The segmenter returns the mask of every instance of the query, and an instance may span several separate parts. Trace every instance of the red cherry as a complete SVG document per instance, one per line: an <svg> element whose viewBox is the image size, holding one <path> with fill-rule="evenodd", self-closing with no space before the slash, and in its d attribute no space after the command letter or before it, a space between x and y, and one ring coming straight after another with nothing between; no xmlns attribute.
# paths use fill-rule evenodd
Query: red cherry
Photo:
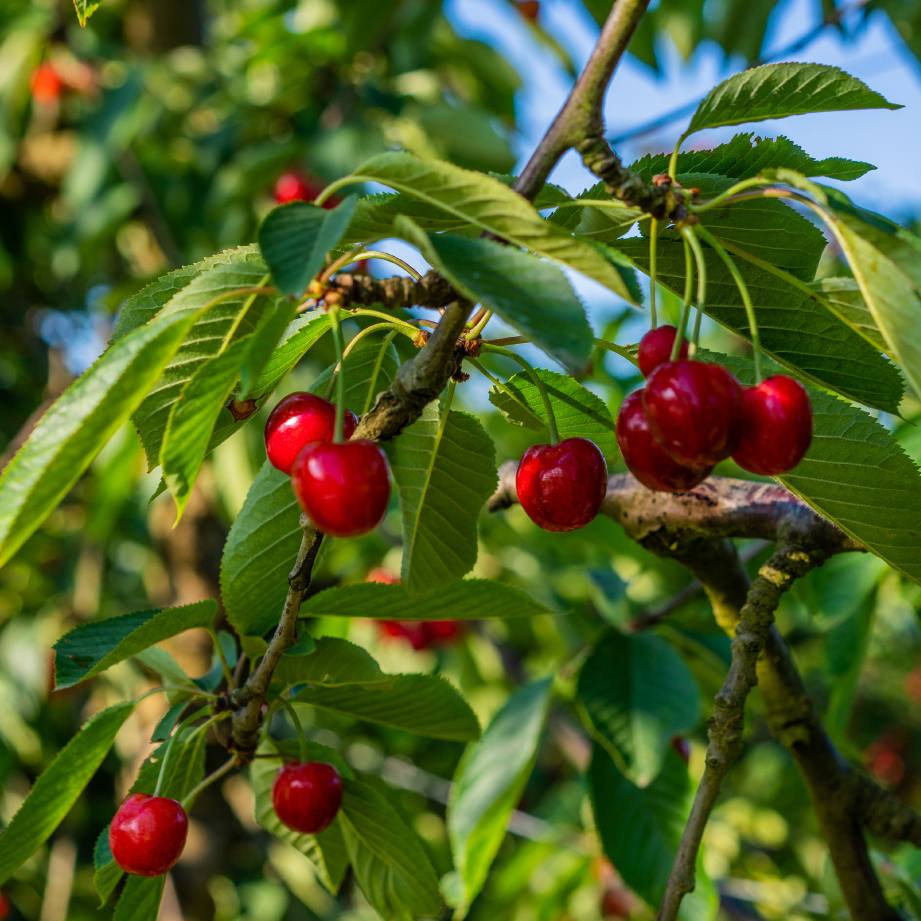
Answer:
<svg viewBox="0 0 921 921"><path fill-rule="evenodd" d="M538 19L540 11L540 4L539 0L518 0L516 6L520 14L529 21L536 22Z"/></svg>
<svg viewBox="0 0 921 921"><path fill-rule="evenodd" d="M375 442L360 440L341 443L313 442L300 451L291 470L293 488L302 507L316 527L324 533L338 537L357 536L373 530L381 521L387 509L391 490L389 468L384 453Z"/></svg>
<svg viewBox="0 0 921 921"><path fill-rule="evenodd" d="M265 430L266 453L273 466L285 473L290 473L295 460L301 449L312 442L329 442L333 441L336 406L322 398L306 392L295 392L282 399L273 410L266 423ZM348 408L344 413L343 438L350 438L358 424L358 417Z"/></svg>
<svg viewBox="0 0 921 921"><path fill-rule="evenodd" d="M280 175L276 181L273 191L273 196L277 204L284 204L296 201L305 201L312 202L323 190L324 184L314 178L296 170L290 170ZM341 199L332 196L321 205L325 209L331 209L340 203Z"/></svg>
<svg viewBox="0 0 921 921"><path fill-rule="evenodd" d="M647 378L656 368L670 360L677 329L670 325L664 325L648 331L641 339L638 349L638 361L641 372ZM683 340L680 350L680 358L686 359L688 355L688 341Z"/></svg>
<svg viewBox="0 0 921 921"><path fill-rule="evenodd" d="M610 919L628 919L632 910L634 901L629 892L621 886L615 886L604 890L601 897L600 912L602 917Z"/></svg>
<svg viewBox="0 0 921 921"><path fill-rule="evenodd" d="M291 829L304 834L317 834L329 826L340 809L343 792L341 777L333 766L320 762L286 764L280 769L273 786L272 797L274 809L280 821Z"/></svg>
<svg viewBox="0 0 921 921"><path fill-rule="evenodd" d="M784 375L775 375L743 391L739 430L740 437L732 458L744 469L761 475L776 475L793 469L805 455L812 439L812 412L809 398L804 388L796 381Z"/></svg>
<svg viewBox="0 0 921 921"><path fill-rule="evenodd" d="M188 816L180 803L173 799L134 793L124 801L112 819L109 832L110 847L115 860L125 872L142 876L152 877L164 874L176 864L184 848L188 830Z"/></svg>
<svg viewBox="0 0 921 921"><path fill-rule="evenodd" d="M671 741L671 747L687 765L689 763L691 751L690 746L686 738L679 736L675 736Z"/></svg>
<svg viewBox="0 0 921 921"><path fill-rule="evenodd" d="M428 648L429 640L424 622L387 620L376 622L383 635L408 642L414 650L419 651Z"/></svg>
<svg viewBox="0 0 921 921"><path fill-rule="evenodd" d="M31 89L33 97L36 101L45 104L53 103L60 98L63 88L63 81L56 67L52 63L41 63L34 72L31 79Z"/></svg>
<svg viewBox="0 0 921 921"><path fill-rule="evenodd" d="M9 901L4 894L0 891L0 921L9 917L11 909Z"/></svg>
<svg viewBox="0 0 921 921"><path fill-rule="evenodd" d="M462 636L464 629L464 624L456 620L425 621L425 625L430 645L450 645Z"/></svg>
<svg viewBox="0 0 921 921"><path fill-rule="evenodd" d="M598 446L585 438L570 438L553 445L535 445L529 448L520 461L516 477L517 492L521 506L532 520L542 528L549 531L569 531L585 526L597 515L606 492L607 474L605 460Z"/></svg>
<svg viewBox="0 0 921 921"><path fill-rule="evenodd" d="M370 570L365 580L368 582L384 584L400 584L400 579L383 567L378 567Z"/></svg>
<svg viewBox="0 0 921 921"><path fill-rule="evenodd" d="M679 464L668 454L651 433L643 403L643 391L639 390L629 395L624 401L618 415L616 429L618 443L626 464L633 475L644 485L653 490L668 492L686 492L703 481L712 470L712 466L693 468Z"/></svg>
<svg viewBox="0 0 921 921"><path fill-rule="evenodd" d="M644 392L643 402L651 432L673 459L689 467L704 468L728 457L736 446L742 390L728 371L718 365L690 360L679 360L660 365L648 379Z"/></svg>

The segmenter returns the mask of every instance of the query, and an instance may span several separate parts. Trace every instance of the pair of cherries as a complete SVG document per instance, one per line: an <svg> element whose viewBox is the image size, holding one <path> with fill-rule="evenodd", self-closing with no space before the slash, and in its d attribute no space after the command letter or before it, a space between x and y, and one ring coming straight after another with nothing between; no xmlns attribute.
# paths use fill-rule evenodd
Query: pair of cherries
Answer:
<svg viewBox="0 0 921 921"><path fill-rule="evenodd" d="M165 874L177 863L185 846L188 830L188 815L180 803L172 798L134 793L123 802L110 823L109 839L112 855L122 871L135 875L153 877ZM279 771L272 789L273 807L280 821L293 830L306 834L316 834L328 827L339 811L342 799L342 782L338 770L323 762L287 763Z"/></svg>
<svg viewBox="0 0 921 921"><path fill-rule="evenodd" d="M366 440L333 442L336 407L327 400L306 392L295 392L282 399L270 414L265 427L265 443L268 460L279 470L290 475L294 491L303 509L318 530L336 537L352 537L367 533L378 525L386 512L391 492L389 467L384 453L376 443ZM357 427L358 419L349 409L344 413L343 438L349 439Z"/></svg>
<svg viewBox="0 0 921 921"><path fill-rule="evenodd" d="M763 475L776 475L793 469L805 455L812 438L812 414L809 398L801 385L785 375L775 375L752 387L743 389L725 367L687 359L687 345L683 342L678 360L670 360L676 333L675 327L665 326L649 331L640 342L638 358L641 371L648 380L645 387L626 397L617 419L617 439L626 464L635 477L650 489L671 492L686 492L700 483L711 473L716 463L731 456L744 470Z"/></svg>

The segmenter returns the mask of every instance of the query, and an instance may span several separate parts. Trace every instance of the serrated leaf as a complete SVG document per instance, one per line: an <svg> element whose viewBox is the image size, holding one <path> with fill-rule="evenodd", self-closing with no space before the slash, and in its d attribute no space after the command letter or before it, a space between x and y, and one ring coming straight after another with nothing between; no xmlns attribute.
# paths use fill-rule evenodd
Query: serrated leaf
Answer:
<svg viewBox="0 0 921 921"><path fill-rule="evenodd" d="M761 65L734 75L713 88L699 105L684 136L703 129L810 113L882 108L897 109L902 106L892 104L861 81L837 67L808 63L780 63Z"/></svg>
<svg viewBox="0 0 921 921"><path fill-rule="evenodd" d="M657 777L663 765L672 738L693 728L699 718L700 704L699 694L693 675L673 647L660 638L649 634L627 635L608 630L599 641L581 669L578 681L578 700L589 720L598 740L607 748L627 777L637 786L646 787Z"/></svg>
<svg viewBox="0 0 921 921"><path fill-rule="evenodd" d="M6 882L19 867L29 859L51 835L69 811L109 751L119 730L133 711L135 703L131 701L113 706L92 716L58 754L36 781L24 802L5 828L0 833L0 885Z"/></svg>
<svg viewBox="0 0 921 921"><path fill-rule="evenodd" d="M614 432L614 421L610 411L602 399L571 377L539 368L537 373L543 382L553 410L560 438L582 437L594 441L608 458L617 457L619 453ZM528 372L519 372L507 380L501 388L493 386L489 393L489 399L511 422L540 432L549 441L549 430L546 424L546 411L539 391Z"/></svg>
<svg viewBox="0 0 921 921"><path fill-rule="evenodd" d="M346 356L343 363L345 380L345 406L360 415L364 415L373 405L378 394L387 389L395 378L399 365L399 355L390 337L383 336L378 338L362 339ZM313 381L310 390L317 394L334 398L335 392L333 385L335 366L327 369Z"/></svg>
<svg viewBox="0 0 921 921"><path fill-rule="evenodd" d="M118 900L113 916L113 921L157 921L160 913L160 907L166 880L165 876L149 878L134 876L130 876Z"/></svg>
<svg viewBox="0 0 921 921"><path fill-rule="evenodd" d="M251 763L249 771L255 799L255 817L257 822L270 833L293 847L311 862L324 885L334 894L339 890L348 866L348 858L339 821L335 821L319 835L301 834L285 826L278 818L272 803L272 789L281 764L281 760L258 758ZM309 741L306 743L309 760L334 764L344 778L350 777L351 773L332 749ZM258 755L281 753L296 759L301 755L297 743L281 743L267 738L259 747Z"/></svg>
<svg viewBox="0 0 921 921"><path fill-rule="evenodd" d="M479 231L486 231L513 244L568 266L609 288L631 303L636 303L636 295L619 268L605 252L586 241L580 240L541 218L538 213L525 199L496 179L440 161L421 159L406 153L384 153L371 159L358 168L353 176L358 181L376 181L438 208Z"/></svg>
<svg viewBox="0 0 921 921"><path fill-rule="evenodd" d="M542 736L551 697L552 679L543 679L517 689L493 718L480 740L468 748L457 770L448 806L447 821L452 853L463 890L459 910L461 918L482 888L493 860L504 838L509 818L517 803L533 767Z"/></svg>
<svg viewBox="0 0 921 921"><path fill-rule="evenodd" d="M137 407L178 349L195 317L181 316L164 317L125 336L114 344L56 400L35 426L26 442L0 474L0 565L6 562L38 527L73 486L98 452Z"/></svg>
<svg viewBox="0 0 921 921"><path fill-rule="evenodd" d="M436 876L428 856L417 835L406 822L401 814L378 790L366 783L354 781L346 785L340 818L346 845L358 885L375 910L389 921L409 921L421 917L439 917L444 909Z"/></svg>
<svg viewBox="0 0 921 921"><path fill-rule="evenodd" d="M866 304L857 281L850 277L828 277L813 282L812 286L822 298L824 304L842 320L864 338L880 352L889 353L890 349L879 330L871 313Z"/></svg>
<svg viewBox="0 0 921 921"><path fill-rule="evenodd" d="M66 634L55 643L55 685L57 689L67 688L91 677L153 645L192 628L212 626L217 613L217 603L208 600L173 608L147 610L83 624Z"/></svg>
<svg viewBox="0 0 921 921"><path fill-rule="evenodd" d="M249 394L249 398L257 400L270 394L303 357L325 334L330 328L329 315L324 313L308 313L293 320L286 329L280 341L261 370Z"/></svg>
<svg viewBox="0 0 921 921"><path fill-rule="evenodd" d="M300 510L288 477L266 461L258 473L230 530L222 555L220 574L221 596L229 622L240 635L261 636L279 619L288 587L287 577L301 541Z"/></svg>
<svg viewBox="0 0 921 921"><path fill-rule="evenodd" d="M628 886L652 906L659 905L690 807L692 791L687 768L680 756L670 749L666 753L664 768L652 784L643 789L636 787L619 771L604 748L595 744L587 777L589 793L596 824L605 854L614 865Z"/></svg>
<svg viewBox="0 0 921 921"><path fill-rule="evenodd" d="M443 586L439 586L424 594L409 593L401 584L366 583L327 589L307 599L302 606L302 615L360 617L389 620L463 620L533 616L548 613L549 608L517 589L498 582L482 579L466 579Z"/></svg>
<svg viewBox="0 0 921 921"><path fill-rule="evenodd" d="M317 638L314 651L307 655L293 657L283 656L274 673L274 679L283 685L308 684L334 688L357 683L365 684L383 680L387 677L373 657L361 647L341 638L328 636Z"/></svg>
<svg viewBox="0 0 921 921"><path fill-rule="evenodd" d="M576 373L584 370L591 353L594 337L583 306L566 277L560 269L529 254L487 239L472 239L444 234L426 234L407 219L397 221L397 229L408 240L418 246L427 260L460 291L472 301L481 303L551 356Z"/></svg>
<svg viewBox="0 0 921 921"><path fill-rule="evenodd" d="M478 546L477 526L480 513L498 483L494 445L477 418L469 414L447 410L434 402L423 411L422 417L387 446L392 472L399 492L403 526L402 582L408 592L423 592L433 584L447 583L461 578L471 570L476 562Z"/></svg>
<svg viewBox="0 0 921 921"><path fill-rule="evenodd" d="M249 337L247 346L240 367L239 400L252 399L262 374L271 361L276 350L286 337L288 329L295 318L298 304L288 301L278 303L264 314L255 330Z"/></svg>
<svg viewBox="0 0 921 921"><path fill-rule="evenodd" d="M348 228L357 203L356 196L350 196L333 210L327 210L306 202L298 201L276 207L264 219L258 231L259 246L276 286L283 292L290 295L298 295L304 292L308 284L322 269L328 253L335 248Z"/></svg>

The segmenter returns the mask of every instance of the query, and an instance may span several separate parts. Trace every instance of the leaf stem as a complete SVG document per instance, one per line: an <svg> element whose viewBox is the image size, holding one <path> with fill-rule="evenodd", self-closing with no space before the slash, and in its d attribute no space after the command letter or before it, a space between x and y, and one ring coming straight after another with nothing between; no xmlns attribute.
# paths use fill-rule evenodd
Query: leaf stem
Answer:
<svg viewBox="0 0 921 921"><path fill-rule="evenodd" d="M333 442L337 444L343 442L345 403L345 381L344 358L344 346L339 313L339 309L335 307L329 311L331 326L337 361L336 384L336 397L335 418Z"/></svg>
<svg viewBox="0 0 921 921"><path fill-rule="evenodd" d="M685 338L693 295L694 275L693 253L687 239L684 237L685 273L685 284L681 314L670 357L671 362L677 360L681 350L681 346Z"/></svg>
<svg viewBox="0 0 921 921"><path fill-rule="evenodd" d="M205 778L184 797L181 803L186 812L190 811L197 797L207 788L222 778L232 770L239 765L238 758L234 756L229 759L220 767Z"/></svg>
<svg viewBox="0 0 921 921"><path fill-rule="evenodd" d="M681 229L682 236L688 243L692 251L696 265L698 282L697 288L696 316L692 340L696 350L698 344L704 307L706 302L707 290L707 266L705 257L697 235L693 227L685 224Z"/></svg>
<svg viewBox="0 0 921 921"><path fill-rule="evenodd" d="M658 326L657 309L657 248L659 221L653 217L650 221L649 236L650 293L649 297L650 317L650 323L652 330Z"/></svg>
<svg viewBox="0 0 921 921"><path fill-rule="evenodd" d="M483 315L468 332L465 338L468 340L474 340L479 338L484 329L493 316L493 311L487 309L483 314Z"/></svg>
<svg viewBox="0 0 921 921"><path fill-rule="evenodd" d="M232 690L235 686L233 674L223 649L218 633L214 627L210 627L208 631L214 646L215 653L220 662L224 676L228 689Z"/></svg>
<svg viewBox="0 0 921 921"><path fill-rule="evenodd" d="M523 357L510 349L484 343L483 348L494 353L503 355L517 362L524 368L531 378L539 393L542 400L547 418L546 422L552 444L556 444L560 441L556 420L551 401L547 392L545 384L534 367Z"/></svg>
<svg viewBox="0 0 921 921"><path fill-rule="evenodd" d="M301 763L307 762L308 756L306 742L307 742L302 723L290 699L280 695L276 700L276 705L281 707L287 714L297 734L299 756Z"/></svg>

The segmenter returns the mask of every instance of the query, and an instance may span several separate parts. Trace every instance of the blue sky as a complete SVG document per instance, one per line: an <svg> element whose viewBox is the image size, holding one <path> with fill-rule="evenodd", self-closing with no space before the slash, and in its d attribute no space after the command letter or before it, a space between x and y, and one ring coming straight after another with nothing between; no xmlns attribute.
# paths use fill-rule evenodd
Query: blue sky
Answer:
<svg viewBox="0 0 921 921"><path fill-rule="evenodd" d="M858 41L844 43L832 30L797 55L796 59L837 65L855 74L892 101L905 105L903 110L832 113L761 123L751 129L763 134L786 134L817 158L835 155L874 162L878 170L849 185L849 192L867 207L897 215L921 207L921 173L917 170L921 105L921 71L886 18L876 13ZM523 22L509 5L491 0L451 0L448 12L461 33L484 40L501 50L525 77L526 86L520 101L522 132L518 153L524 160L565 98L570 81L553 54L536 46ZM640 63L627 59L619 70L607 98L606 113L609 134L617 134L705 93L719 80L744 66L740 60L725 66L718 48L705 46L687 63L667 43L661 49L665 75L659 79ZM586 60L598 30L579 0L543 0L542 20L579 63ZM814 24L816 3L811 0L787 0L778 4L770 25L767 48L781 47L807 31ZM651 149L669 150L682 126L680 121L656 134L624 146L619 152L628 160ZM575 192L589 184L588 177L572 154L556 170L553 180ZM715 144L743 128L699 135L694 143Z"/></svg>

